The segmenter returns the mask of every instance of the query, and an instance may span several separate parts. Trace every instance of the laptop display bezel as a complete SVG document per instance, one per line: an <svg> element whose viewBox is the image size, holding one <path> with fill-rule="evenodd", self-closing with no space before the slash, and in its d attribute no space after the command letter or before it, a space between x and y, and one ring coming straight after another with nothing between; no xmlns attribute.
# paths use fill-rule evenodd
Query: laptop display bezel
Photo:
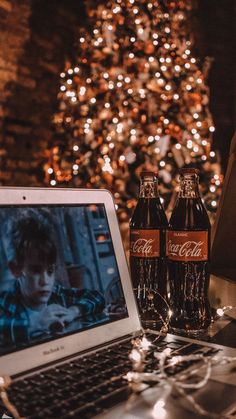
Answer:
<svg viewBox="0 0 236 419"><path fill-rule="evenodd" d="M128 317L120 320L115 321L93 328L67 336L56 339L1 356L0 359L0 373L11 375L22 373L28 370L36 368L48 363L59 360L74 354L88 350L131 333L137 332L141 327L136 304L132 289L129 271L121 237L115 208L113 198L109 191L102 189L42 188L0 187L0 206L45 205L56 205L61 206L70 205L93 204L104 204L114 249L128 311Z"/></svg>

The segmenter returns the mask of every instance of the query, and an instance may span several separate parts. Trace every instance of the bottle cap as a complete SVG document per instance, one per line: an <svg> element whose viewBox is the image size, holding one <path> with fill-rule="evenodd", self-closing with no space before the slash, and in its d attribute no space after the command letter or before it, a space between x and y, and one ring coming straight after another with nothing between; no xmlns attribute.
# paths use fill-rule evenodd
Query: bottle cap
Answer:
<svg viewBox="0 0 236 419"><path fill-rule="evenodd" d="M199 170L195 168L191 167L187 168L189 167L184 167L179 170L180 175L184 176L186 174L192 175L196 174L194 175L199 175Z"/></svg>
<svg viewBox="0 0 236 419"><path fill-rule="evenodd" d="M140 173L140 177L142 178L147 177L151 177L149 176L153 177L157 177L158 176L158 172L156 171L143 171Z"/></svg>

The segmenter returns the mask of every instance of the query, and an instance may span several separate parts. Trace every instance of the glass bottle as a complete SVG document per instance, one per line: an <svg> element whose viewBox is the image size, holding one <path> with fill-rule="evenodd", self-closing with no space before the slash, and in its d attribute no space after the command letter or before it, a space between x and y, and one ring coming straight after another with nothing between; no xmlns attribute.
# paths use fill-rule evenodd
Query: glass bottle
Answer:
<svg viewBox="0 0 236 419"><path fill-rule="evenodd" d="M170 321L170 325L173 330L195 335L202 332L210 325L211 319L211 313L208 298L208 292L210 273L209 260L210 262L210 223L207 212L203 204L199 191L199 178L196 170L192 168L183 168L180 172L180 188L177 200L169 222L169 230L167 233L167 247L170 289L170 305L172 313Z"/></svg>
<svg viewBox="0 0 236 419"><path fill-rule="evenodd" d="M131 277L140 315L141 321L144 328L160 329L163 323L163 318L166 314L167 308L166 302L167 294L167 264L165 247L166 235L166 230L168 226L168 222L159 197L157 177L156 173L147 171L140 174L140 190L137 204L130 222L130 261Z"/></svg>

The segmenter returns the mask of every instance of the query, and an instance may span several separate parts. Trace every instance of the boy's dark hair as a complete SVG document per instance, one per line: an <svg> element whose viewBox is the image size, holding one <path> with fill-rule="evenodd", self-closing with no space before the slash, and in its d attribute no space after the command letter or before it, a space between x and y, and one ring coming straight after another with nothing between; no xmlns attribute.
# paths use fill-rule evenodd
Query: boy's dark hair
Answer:
<svg viewBox="0 0 236 419"><path fill-rule="evenodd" d="M19 216L12 223L9 231L11 243L13 248L14 260L18 266L23 266L26 255L31 255L32 249L36 250L39 261L49 265L56 263L57 255L57 251L50 226L46 220L42 217L38 217L32 214Z"/></svg>

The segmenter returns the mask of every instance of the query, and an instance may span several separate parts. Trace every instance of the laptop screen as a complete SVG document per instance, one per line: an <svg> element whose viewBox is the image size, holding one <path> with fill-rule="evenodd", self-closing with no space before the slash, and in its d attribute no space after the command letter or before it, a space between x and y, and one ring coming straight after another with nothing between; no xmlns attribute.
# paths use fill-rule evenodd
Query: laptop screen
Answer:
<svg viewBox="0 0 236 419"><path fill-rule="evenodd" d="M92 328L128 317L128 314L105 209L103 204L77 204L75 205L59 205L1 206L0 211L0 355L5 354Z"/></svg>

